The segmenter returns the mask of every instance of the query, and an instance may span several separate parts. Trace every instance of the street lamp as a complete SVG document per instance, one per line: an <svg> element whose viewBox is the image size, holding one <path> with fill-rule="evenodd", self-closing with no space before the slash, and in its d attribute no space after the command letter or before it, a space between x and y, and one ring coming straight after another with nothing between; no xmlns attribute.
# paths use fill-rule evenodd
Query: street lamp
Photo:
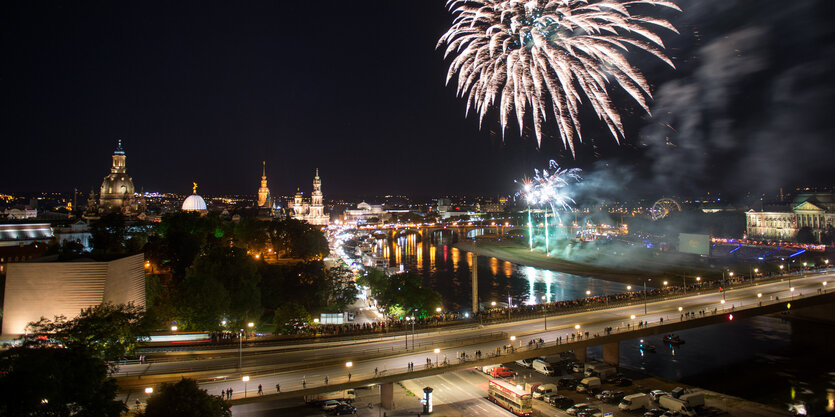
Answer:
<svg viewBox="0 0 835 417"><path fill-rule="evenodd" d="M244 398L246 398L247 394L247 384L250 379L250 377L248 376L243 376L242 379L245 385L244 394Z"/></svg>
<svg viewBox="0 0 835 417"><path fill-rule="evenodd" d="M589 290L588 291L587 289L586 294L588 297L591 293L591 291Z"/></svg>
<svg viewBox="0 0 835 417"><path fill-rule="evenodd" d="M435 311L437 312L435 313L440 313L442 311L441 307L437 307Z"/></svg>
<svg viewBox="0 0 835 417"><path fill-rule="evenodd" d="M492 307L495 307L496 306L496 302L494 301L492 301L491 304Z"/></svg>
<svg viewBox="0 0 835 417"><path fill-rule="evenodd" d="M239 371L242 367L242 347L243 333L244 329L240 329L239 334Z"/></svg>
<svg viewBox="0 0 835 417"><path fill-rule="evenodd" d="M823 291L825 295L826 292L827 280L826 282L825 280L822 284L823 286Z"/></svg>
<svg viewBox="0 0 835 417"><path fill-rule="evenodd" d="M440 349L435 347L434 352L436 355L436 367L440 366L439 365L439 355Z"/></svg>
<svg viewBox="0 0 835 417"><path fill-rule="evenodd" d="M172 327L171 325L171 330L172 332L176 332L178 329L179 328L175 325L173 325Z"/></svg>
<svg viewBox="0 0 835 417"><path fill-rule="evenodd" d="M682 312L683 311L683 307L681 306L679 306L678 309L679 312Z"/></svg>
<svg viewBox="0 0 835 417"><path fill-rule="evenodd" d="M152 394L154 390L153 387L146 387L148 388L144 388L146 389L144 390L146 394Z"/></svg>
<svg viewBox="0 0 835 417"><path fill-rule="evenodd" d="M645 316L647 313L647 289L646 287L647 281L651 281L651 277L650 279L644 279L644 304Z"/></svg>
<svg viewBox="0 0 835 417"><path fill-rule="evenodd" d="M627 288L628 291L631 291L632 290L632 286L630 285L628 285Z"/></svg>
<svg viewBox="0 0 835 417"><path fill-rule="evenodd" d="M350 369L353 365L353 363L352 361L348 361L345 365L348 372L348 380L350 383L351 377Z"/></svg>
<svg viewBox="0 0 835 417"><path fill-rule="evenodd" d="M576 329L578 333L578 337L580 334L581 325L579 324L577 324L573 327L575 327L575 331Z"/></svg>
<svg viewBox="0 0 835 417"><path fill-rule="evenodd" d="M668 281L664 280L666 281L663 281L663 285L666 286L668 285Z"/></svg>

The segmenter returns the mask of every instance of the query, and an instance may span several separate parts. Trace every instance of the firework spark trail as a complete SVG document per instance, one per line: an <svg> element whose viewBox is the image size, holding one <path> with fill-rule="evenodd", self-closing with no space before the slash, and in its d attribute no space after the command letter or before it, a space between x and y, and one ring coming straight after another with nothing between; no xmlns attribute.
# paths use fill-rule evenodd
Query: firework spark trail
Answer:
<svg viewBox="0 0 835 417"><path fill-rule="evenodd" d="M563 143L574 154L574 141L582 141L578 112L585 98L618 143L624 134L620 116L611 103L607 86L610 82L623 89L649 114L647 99L651 97L648 84L641 73L628 63L624 55L630 46L649 52L672 67L674 63L660 51L664 47L661 38L645 26L655 26L679 33L667 20L630 14L629 6L639 4L666 7L681 11L678 6L667 0L447 0L447 6L455 16L451 27L439 40L437 47L446 46L445 58L451 54L457 54L450 65L447 77L447 84L457 72L458 96L467 96L467 115L472 110L478 113L480 126L490 106L498 105L503 134L514 111L521 133L526 113L531 112L537 141L541 144L542 126L552 112Z"/></svg>
<svg viewBox="0 0 835 417"><path fill-rule="evenodd" d="M571 182L578 182L582 180L581 174L582 170L577 168L567 169L560 169L559 165L553 160L550 160L548 169L539 170L535 169L535 174L533 178L523 178L521 181L522 189L518 194L524 198L532 206L546 205L550 207L555 218L559 218L556 210L560 209L568 211L575 202L568 194L566 188Z"/></svg>

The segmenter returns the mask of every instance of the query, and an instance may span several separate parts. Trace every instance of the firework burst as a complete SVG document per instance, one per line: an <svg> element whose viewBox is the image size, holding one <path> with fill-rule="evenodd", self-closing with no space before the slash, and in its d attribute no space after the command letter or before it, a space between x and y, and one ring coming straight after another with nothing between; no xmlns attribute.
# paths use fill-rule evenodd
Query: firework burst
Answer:
<svg viewBox="0 0 835 417"><path fill-rule="evenodd" d="M569 169L560 169L559 165L553 160L550 160L548 169L539 170L535 169L533 178L524 177L521 181L522 190L520 190L518 194L525 199L528 204L533 206L546 205L551 208L553 215L557 218L557 210L560 209L568 211L575 202L568 194L566 188L572 182L578 182L582 180L580 174L582 170L577 168Z"/></svg>
<svg viewBox="0 0 835 417"><path fill-rule="evenodd" d="M625 56L630 46L651 53L672 67L674 63L662 53L663 44L661 38L646 27L658 27L678 32L667 20L630 14L629 7L638 4L660 6L680 10L674 3L662 0L448 0L447 5L455 16L451 28L439 39L438 46L446 45L445 57L456 53L447 75L447 84L457 72L458 96L467 96L467 113L477 111L480 125L489 108L498 102L499 116L503 131L514 111L521 133L526 113L531 112L537 141L541 144L542 125L552 113L563 143L574 154L574 142L582 140L578 112L585 98L601 120L605 123L615 140L619 142L624 133L620 117L611 102L607 86L613 84L623 89L649 114L647 99L651 97L648 84L641 73L629 64Z"/></svg>

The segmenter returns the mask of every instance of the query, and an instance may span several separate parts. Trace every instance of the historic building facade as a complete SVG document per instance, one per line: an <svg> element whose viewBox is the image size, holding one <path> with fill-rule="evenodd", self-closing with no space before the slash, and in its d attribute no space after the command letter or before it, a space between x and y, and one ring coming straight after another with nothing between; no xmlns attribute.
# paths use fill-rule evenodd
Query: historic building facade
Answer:
<svg viewBox="0 0 835 417"><path fill-rule="evenodd" d="M790 205L771 207L758 211L752 209L746 213L747 238L752 239L764 239L782 241L794 240L801 228L808 227L819 243L822 235L835 225L835 195L827 193L817 193L815 194L799 194Z"/></svg>
<svg viewBox="0 0 835 417"><path fill-rule="evenodd" d="M313 191L309 202L305 201L300 190L298 188L292 204L292 211L293 217L299 220L304 220L313 225L329 225L329 216L324 213L323 196L321 189L321 181L317 167L313 183Z"/></svg>
<svg viewBox="0 0 835 417"><path fill-rule="evenodd" d="M120 212L125 215L132 216L143 213L145 209L145 200L141 194L138 199L135 194L135 189L132 179L126 172L126 155L120 139L112 156L111 171L102 181L98 201L96 202L95 193L91 189L88 205L83 217L87 219L97 219L104 213Z"/></svg>
<svg viewBox="0 0 835 417"><path fill-rule="evenodd" d="M258 195L257 206L263 208L270 208L272 205L272 200L269 189L267 185L266 169L266 165L265 161L262 161L262 174L261 178L260 187L258 191Z"/></svg>

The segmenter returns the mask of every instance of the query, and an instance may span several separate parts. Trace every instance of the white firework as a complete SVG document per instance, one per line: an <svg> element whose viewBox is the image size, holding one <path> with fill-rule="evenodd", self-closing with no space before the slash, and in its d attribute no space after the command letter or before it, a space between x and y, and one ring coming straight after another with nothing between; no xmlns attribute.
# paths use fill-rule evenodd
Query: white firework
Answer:
<svg viewBox="0 0 835 417"><path fill-rule="evenodd" d="M561 209L567 211L571 210L572 206L575 202L567 192L567 188L571 181L579 183L582 179L580 175L581 170L577 168L567 169L561 169L554 159L549 162L550 173L546 168L541 171L535 169L533 179L525 178L522 179L522 190L518 193L525 199L527 203L534 206L545 205L550 207L555 218L558 217L557 209Z"/></svg>
<svg viewBox="0 0 835 417"><path fill-rule="evenodd" d="M608 85L613 84L623 89L649 114L647 99L651 97L649 86L642 74L628 62L625 56L630 46L649 52L672 67L672 61L663 54L663 41L648 26L660 27L678 33L667 20L630 14L630 6L640 4L666 7L680 11L679 7L668 0L448 0L447 5L455 17L452 26L439 40L438 47L447 44L445 56L456 53L447 75L447 84L457 72L458 96L467 96L467 112L477 111L480 125L489 108L498 102L500 122L504 133L509 119L514 112L521 132L526 113L531 112L537 141L541 144L542 125L552 113L563 143L574 154L574 140L582 141L578 112L585 98L618 143L624 134L620 116L610 101Z"/></svg>

